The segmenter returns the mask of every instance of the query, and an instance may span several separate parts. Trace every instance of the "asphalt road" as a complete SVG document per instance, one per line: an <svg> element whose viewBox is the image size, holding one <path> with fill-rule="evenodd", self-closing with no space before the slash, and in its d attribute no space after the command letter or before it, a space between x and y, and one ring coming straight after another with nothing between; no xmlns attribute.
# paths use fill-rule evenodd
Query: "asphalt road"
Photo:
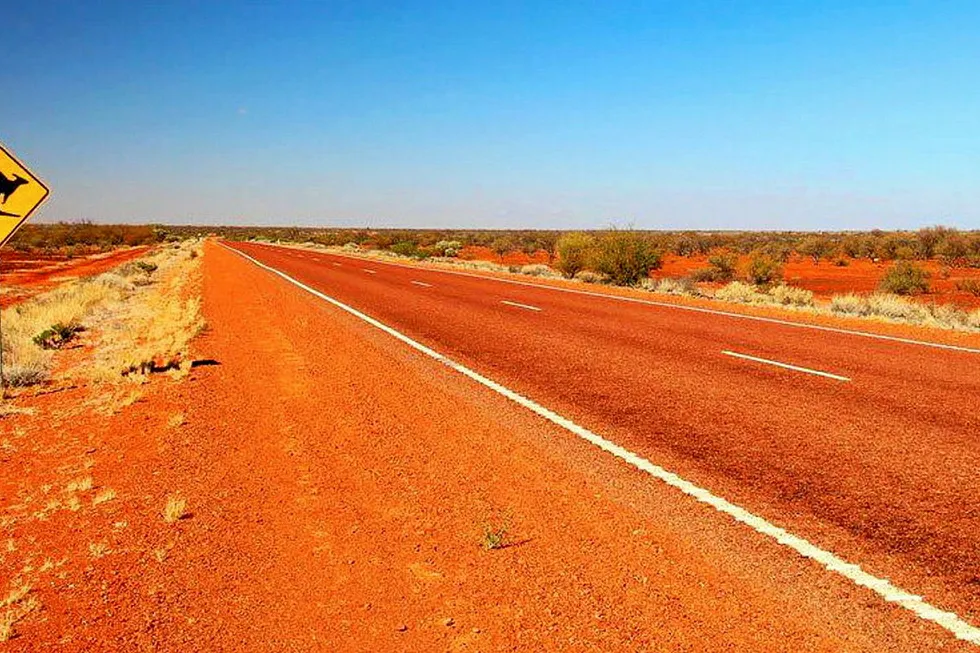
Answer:
<svg viewBox="0 0 980 653"><path fill-rule="evenodd" d="M234 244L240 251L394 328L416 340L748 510L975 623L980 604L980 554L974 537L980 526L978 489L980 414L980 354L647 305L330 254L254 244Z"/></svg>

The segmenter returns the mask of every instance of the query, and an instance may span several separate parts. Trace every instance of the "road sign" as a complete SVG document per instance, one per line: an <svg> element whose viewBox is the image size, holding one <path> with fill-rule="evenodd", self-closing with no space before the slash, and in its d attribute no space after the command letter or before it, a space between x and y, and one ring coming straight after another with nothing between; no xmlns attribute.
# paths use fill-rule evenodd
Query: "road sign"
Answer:
<svg viewBox="0 0 980 653"><path fill-rule="evenodd" d="M0 143L0 248L4 245L31 214L44 201L50 190L12 154Z"/></svg>

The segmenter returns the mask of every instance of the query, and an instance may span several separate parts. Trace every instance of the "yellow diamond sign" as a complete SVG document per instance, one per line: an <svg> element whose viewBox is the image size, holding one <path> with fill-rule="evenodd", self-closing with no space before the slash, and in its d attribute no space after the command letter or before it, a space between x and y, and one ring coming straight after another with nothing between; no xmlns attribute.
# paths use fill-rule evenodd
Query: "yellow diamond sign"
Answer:
<svg viewBox="0 0 980 653"><path fill-rule="evenodd" d="M28 218L35 209L42 203L49 193L49 189L0 143L0 248L4 245L14 233Z"/></svg>

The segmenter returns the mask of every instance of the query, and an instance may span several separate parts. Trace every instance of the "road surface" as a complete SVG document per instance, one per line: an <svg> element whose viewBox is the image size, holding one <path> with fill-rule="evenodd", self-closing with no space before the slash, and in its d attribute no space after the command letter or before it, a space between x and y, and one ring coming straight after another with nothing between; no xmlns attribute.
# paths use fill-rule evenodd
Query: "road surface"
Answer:
<svg viewBox="0 0 980 653"><path fill-rule="evenodd" d="M237 249L346 304L733 503L969 620L980 606L980 556L974 536L980 526L980 502L976 494L980 456L975 434L980 433L978 353L934 348L712 314L677 310L329 254L253 244L236 244Z"/></svg>

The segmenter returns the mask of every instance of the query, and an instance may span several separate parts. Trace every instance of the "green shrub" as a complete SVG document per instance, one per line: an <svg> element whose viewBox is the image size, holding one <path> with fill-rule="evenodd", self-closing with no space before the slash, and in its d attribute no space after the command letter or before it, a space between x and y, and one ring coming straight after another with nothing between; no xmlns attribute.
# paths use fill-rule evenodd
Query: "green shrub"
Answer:
<svg viewBox="0 0 980 653"><path fill-rule="evenodd" d="M924 293L929 291L929 273L919 266L908 261L899 261L889 269L880 282L879 289L886 292L901 295L910 295Z"/></svg>
<svg viewBox="0 0 980 653"><path fill-rule="evenodd" d="M597 260L596 267L598 271L608 276L611 282L618 285L635 285L642 279L648 277L651 270L658 269L662 264L661 254L648 239L632 230L613 230L602 237L598 243Z"/></svg>
<svg viewBox="0 0 980 653"><path fill-rule="evenodd" d="M153 263L145 261L136 261L136 267L141 271L148 275L153 273L158 269L157 265Z"/></svg>
<svg viewBox="0 0 980 653"><path fill-rule="evenodd" d="M776 259L764 253L757 252L750 257L746 270L746 279L751 283L755 285L770 285L776 282L782 278L782 268L780 262Z"/></svg>
<svg viewBox="0 0 980 653"><path fill-rule="evenodd" d="M394 244L389 247L390 251L401 256L413 257L418 255L419 251L415 243L410 241L403 241Z"/></svg>
<svg viewBox="0 0 980 653"><path fill-rule="evenodd" d="M437 256L452 257L457 257L463 247L459 241L453 240L440 240L434 244L432 249L434 250Z"/></svg>
<svg viewBox="0 0 980 653"><path fill-rule="evenodd" d="M736 277L737 258L734 254L726 253L719 253L708 258L709 267L696 270L692 273L693 281L725 283L732 281Z"/></svg>
<svg viewBox="0 0 980 653"><path fill-rule="evenodd" d="M58 349L74 338L75 334L83 330L81 326L74 322L69 324L57 323L46 329L37 335L33 337L33 342L43 349Z"/></svg>
<svg viewBox="0 0 980 653"><path fill-rule="evenodd" d="M562 235L558 240L555 247L558 258L557 267L564 276L572 278L591 264L596 257L596 242L593 236L579 232L573 232Z"/></svg>

